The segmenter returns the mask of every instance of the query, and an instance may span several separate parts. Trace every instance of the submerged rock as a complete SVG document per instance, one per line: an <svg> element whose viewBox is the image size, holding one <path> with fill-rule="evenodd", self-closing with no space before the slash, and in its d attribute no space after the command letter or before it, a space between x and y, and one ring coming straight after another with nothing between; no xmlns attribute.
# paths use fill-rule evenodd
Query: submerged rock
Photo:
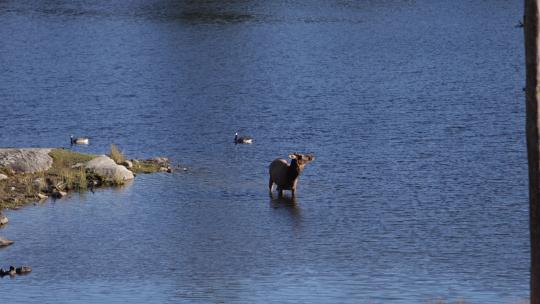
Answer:
<svg viewBox="0 0 540 304"><path fill-rule="evenodd" d="M0 168L6 168L11 169L16 172L31 173L40 172L48 170L53 165L53 160L49 153L53 149L47 148L24 148L20 149L8 148L2 148L0 151Z"/></svg>
<svg viewBox="0 0 540 304"><path fill-rule="evenodd" d="M116 164L112 159L105 155L101 155L93 159L86 163L86 169L96 174L102 178L106 180L119 181L124 181L133 179L134 177L133 173L124 166Z"/></svg>
<svg viewBox="0 0 540 304"><path fill-rule="evenodd" d="M0 247L3 247L11 245L15 242L10 240L9 240L2 237L0 237Z"/></svg>
<svg viewBox="0 0 540 304"><path fill-rule="evenodd" d="M22 265L24 266L15 268L14 266L10 266L9 269L5 270L2 268L0 268L0 277L7 276L5 275L14 276L17 274L22 275L30 273L32 271L31 267Z"/></svg>

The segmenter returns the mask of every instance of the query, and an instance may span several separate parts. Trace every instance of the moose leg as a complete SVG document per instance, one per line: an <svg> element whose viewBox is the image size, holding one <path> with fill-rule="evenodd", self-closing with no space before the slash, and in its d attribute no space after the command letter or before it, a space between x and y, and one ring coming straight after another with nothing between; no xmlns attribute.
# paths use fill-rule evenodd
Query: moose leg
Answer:
<svg viewBox="0 0 540 304"><path fill-rule="evenodd" d="M269 179L269 191L271 194L273 183L273 181L271 177Z"/></svg>
<svg viewBox="0 0 540 304"><path fill-rule="evenodd" d="M297 181L296 179L293 183L293 185L291 187L291 194L292 198L295 198L296 187L297 185Z"/></svg>
<svg viewBox="0 0 540 304"><path fill-rule="evenodd" d="M279 197L283 197L283 189L279 188L278 189L278 193Z"/></svg>

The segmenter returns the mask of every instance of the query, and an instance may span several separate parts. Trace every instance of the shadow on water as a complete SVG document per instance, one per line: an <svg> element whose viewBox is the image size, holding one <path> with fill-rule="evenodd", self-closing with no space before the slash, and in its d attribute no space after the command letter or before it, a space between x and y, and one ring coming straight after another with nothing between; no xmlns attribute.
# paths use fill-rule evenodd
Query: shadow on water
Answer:
<svg viewBox="0 0 540 304"><path fill-rule="evenodd" d="M182 12L181 14L171 17L172 18L189 22L203 23L207 23L211 22L216 23L234 23L247 21L253 19L253 16L246 14L242 14L230 12L224 12L202 11L191 11L189 12Z"/></svg>
<svg viewBox="0 0 540 304"><path fill-rule="evenodd" d="M148 4L138 8L138 14L144 16L152 18L157 18L165 20L176 20L181 22L194 23L216 23L220 24L231 23L239 23L253 20L256 17L248 13L249 2L232 0L228 1L207 1L203 2L185 1L178 1L174 2L157 0L159 1L152 1Z"/></svg>
<svg viewBox="0 0 540 304"><path fill-rule="evenodd" d="M270 196L270 207L277 210L281 213L287 213L290 217L291 220L294 225L298 225L301 220L301 210L296 202L298 202L296 198L289 197L285 196L280 197L278 196Z"/></svg>

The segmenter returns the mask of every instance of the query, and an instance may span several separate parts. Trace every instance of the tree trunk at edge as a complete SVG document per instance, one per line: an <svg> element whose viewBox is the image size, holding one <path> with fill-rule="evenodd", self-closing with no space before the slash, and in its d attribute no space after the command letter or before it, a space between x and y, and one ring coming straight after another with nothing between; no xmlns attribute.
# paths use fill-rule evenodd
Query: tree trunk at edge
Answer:
<svg viewBox="0 0 540 304"><path fill-rule="evenodd" d="M539 68L538 48L540 41L538 25L539 9L539 0L525 0L524 25L525 48L526 70L526 130L528 161L529 175L529 204L530 246L531 251L530 296L531 304L540 304L540 212L539 203L540 193L539 176L540 170L539 166L540 162L539 132L540 124L538 112L539 106L539 90L538 85L540 77Z"/></svg>

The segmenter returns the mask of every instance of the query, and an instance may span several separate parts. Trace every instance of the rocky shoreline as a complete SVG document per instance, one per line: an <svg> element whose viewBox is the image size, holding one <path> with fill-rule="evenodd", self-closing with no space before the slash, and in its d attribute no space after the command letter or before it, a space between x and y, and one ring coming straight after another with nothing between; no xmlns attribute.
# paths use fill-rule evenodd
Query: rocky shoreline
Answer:
<svg viewBox="0 0 540 304"><path fill-rule="evenodd" d="M58 198L64 197L70 192L80 192L100 187L119 186L130 180L134 179L137 174L164 172L172 173L173 169L168 159L164 157L157 157L150 159L127 159L119 152L115 146L111 144L111 150L108 155L95 155L76 152L61 148L0 148L0 228L8 223L8 218L1 213L3 209L14 209L30 203L44 201L49 197ZM24 266L19 272L15 268L8 270L0 269L0 276L19 274L29 272L30 267ZM0 248L12 245L14 242L0 236Z"/></svg>
<svg viewBox="0 0 540 304"><path fill-rule="evenodd" d="M31 202L41 201L49 197L59 198L64 196L71 191L83 191L103 186L119 186L132 179L138 174L161 172L173 172L168 158L160 157L143 160L132 159L127 160L112 149L110 155L96 155L80 153L64 149L42 148L10 149L0 149L0 209L11 208L16 208Z"/></svg>

